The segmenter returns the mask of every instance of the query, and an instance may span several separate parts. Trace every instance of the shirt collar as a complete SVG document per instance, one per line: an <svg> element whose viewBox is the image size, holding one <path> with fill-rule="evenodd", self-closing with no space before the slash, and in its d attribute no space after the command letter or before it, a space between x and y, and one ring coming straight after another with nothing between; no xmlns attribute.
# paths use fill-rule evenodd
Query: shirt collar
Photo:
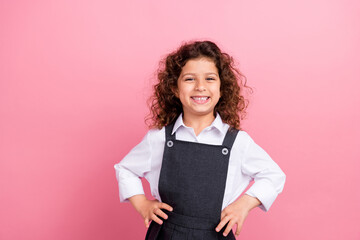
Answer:
<svg viewBox="0 0 360 240"><path fill-rule="evenodd" d="M213 127L217 129L222 133L226 133L224 124L225 125L226 125L222 120L219 113L217 112L214 120L208 128L213 128ZM188 128L184 123L183 123L182 112L178 117L175 123L171 134L173 135L177 130L178 128L182 126Z"/></svg>

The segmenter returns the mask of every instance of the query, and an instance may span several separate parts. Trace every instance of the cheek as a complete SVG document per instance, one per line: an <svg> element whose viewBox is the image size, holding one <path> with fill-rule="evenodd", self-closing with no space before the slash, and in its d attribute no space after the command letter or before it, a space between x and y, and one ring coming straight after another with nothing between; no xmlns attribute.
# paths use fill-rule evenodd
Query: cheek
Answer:
<svg viewBox="0 0 360 240"><path fill-rule="evenodd" d="M191 90L191 86L184 85L180 85L178 89L178 92L180 96L186 96L190 94Z"/></svg>
<svg viewBox="0 0 360 240"><path fill-rule="evenodd" d="M220 86L214 86L212 90L213 94L216 96L220 97L221 95Z"/></svg>

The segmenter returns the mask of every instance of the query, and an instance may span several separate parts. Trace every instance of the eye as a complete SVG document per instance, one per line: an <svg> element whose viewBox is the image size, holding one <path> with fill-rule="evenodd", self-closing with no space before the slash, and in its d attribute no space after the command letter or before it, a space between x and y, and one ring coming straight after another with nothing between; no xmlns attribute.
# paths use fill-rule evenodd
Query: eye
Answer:
<svg viewBox="0 0 360 240"><path fill-rule="evenodd" d="M186 78L185 81L190 81L194 80L194 78Z"/></svg>
<svg viewBox="0 0 360 240"><path fill-rule="evenodd" d="M206 79L208 80L215 80L215 78L210 77L208 78Z"/></svg>

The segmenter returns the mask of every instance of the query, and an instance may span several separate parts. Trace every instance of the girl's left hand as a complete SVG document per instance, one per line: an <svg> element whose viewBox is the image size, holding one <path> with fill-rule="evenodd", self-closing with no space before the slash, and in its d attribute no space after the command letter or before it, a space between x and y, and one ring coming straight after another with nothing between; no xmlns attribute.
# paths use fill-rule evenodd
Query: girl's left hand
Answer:
<svg viewBox="0 0 360 240"><path fill-rule="evenodd" d="M221 215L221 220L215 230L218 232L226 225L226 222L228 224L226 228L223 233L224 236L227 236L230 231L231 231L233 226L237 223L237 227L235 235L237 236L239 235L242 228L243 224L251 209L261 204L261 203L258 199L245 194L242 196L236 201L232 203L222 210Z"/></svg>

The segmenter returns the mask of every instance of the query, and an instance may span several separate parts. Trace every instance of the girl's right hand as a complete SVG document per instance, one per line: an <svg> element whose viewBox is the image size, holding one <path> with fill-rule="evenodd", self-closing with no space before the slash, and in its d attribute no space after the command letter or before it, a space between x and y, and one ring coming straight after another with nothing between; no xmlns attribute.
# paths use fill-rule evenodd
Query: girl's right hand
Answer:
<svg viewBox="0 0 360 240"><path fill-rule="evenodd" d="M163 222L158 216L163 217L161 218L166 219L169 217L160 209L165 209L172 212L173 208L172 207L165 203L160 202L157 200L149 200L142 194L139 195L136 195L129 198L129 200L134 207L141 215L144 219L144 221L146 228L148 228L150 224L151 219L152 220L161 225Z"/></svg>

